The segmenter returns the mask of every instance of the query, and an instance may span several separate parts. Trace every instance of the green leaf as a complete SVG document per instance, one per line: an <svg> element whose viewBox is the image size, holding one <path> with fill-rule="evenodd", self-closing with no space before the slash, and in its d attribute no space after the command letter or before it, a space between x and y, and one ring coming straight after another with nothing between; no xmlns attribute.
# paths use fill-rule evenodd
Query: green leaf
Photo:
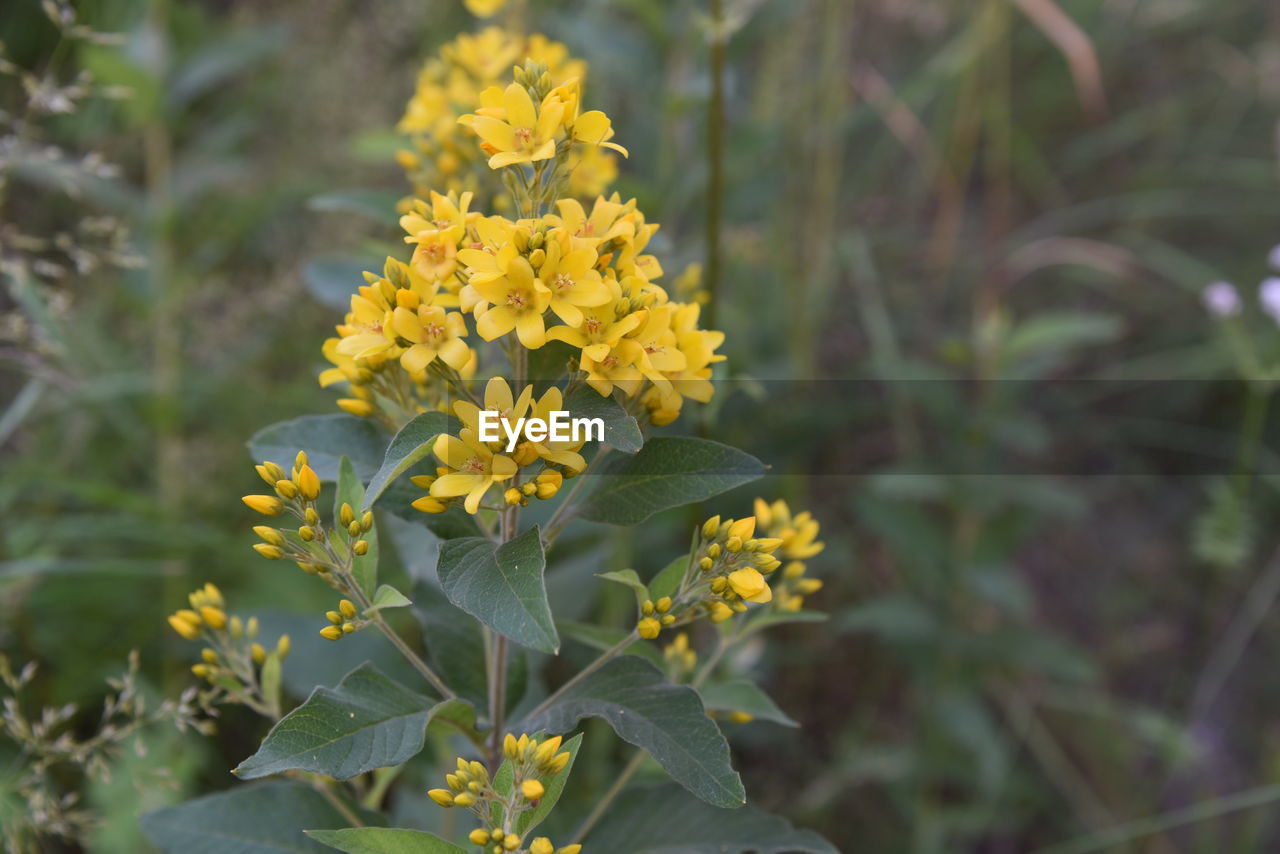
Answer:
<svg viewBox="0 0 1280 854"><path fill-rule="evenodd" d="M798 723L785 714L768 695L754 683L746 679L737 679L719 683L706 685L700 688L699 692L707 709L727 713L744 712L757 719L769 721L790 727L799 727Z"/></svg>
<svg viewBox="0 0 1280 854"><path fill-rule="evenodd" d="M447 541L442 547L438 567L438 572L443 590L450 601L494 630L522 645L547 653L558 652L559 642L547 598L544 576L545 558L537 525L523 534L497 547L488 539L474 538Z"/></svg>
<svg viewBox="0 0 1280 854"><path fill-rule="evenodd" d="M391 585L383 584L378 587L372 599L372 606L364 612L368 613L388 608L395 608L409 606L413 604L405 595Z"/></svg>
<svg viewBox="0 0 1280 854"><path fill-rule="evenodd" d="M747 807L730 812L713 808L689 797L676 786L664 785L629 788L610 808L605 818L586 839L591 850L622 854L755 854L840 854L832 844L813 831L796 829L784 819Z"/></svg>
<svg viewBox="0 0 1280 854"><path fill-rule="evenodd" d="M565 407L574 417L593 418L600 418L604 425L604 440L608 445L629 454L639 451L645 442L637 421L622 408L613 397L602 396L589 386L580 386L564 400Z"/></svg>
<svg viewBox="0 0 1280 854"><path fill-rule="evenodd" d="M638 605L650 598L648 587L640 580L638 575L633 568L596 574L599 578L625 585L633 589Z"/></svg>
<svg viewBox="0 0 1280 854"><path fill-rule="evenodd" d="M307 830L306 834L317 841L348 854L469 854L466 850L443 840L433 834L416 830L393 828L349 828L337 830Z"/></svg>
<svg viewBox="0 0 1280 854"><path fill-rule="evenodd" d="M365 495L365 509L372 507L390 484L406 472L416 463L430 454L435 440L442 433L453 432L460 428L460 424L443 412L433 411L420 414L407 423L396 435L388 446L381 466L369 482Z"/></svg>
<svg viewBox="0 0 1280 854"><path fill-rule="evenodd" d="M616 657L572 687L543 712L524 721L515 731L563 733L571 731L583 717L598 717L608 722L621 739L646 750L675 780L706 802L722 807L740 807L745 801L745 792L738 774L731 767L728 746L721 731L707 716L701 700L694 689L669 682L656 666L635 656Z"/></svg>
<svg viewBox="0 0 1280 854"><path fill-rule="evenodd" d="M139 824L151 843L166 854L281 854L286 851L301 854L323 854L327 849L307 838L302 829L309 826L347 824L350 820L312 787L295 782L270 782L243 786L144 814Z"/></svg>
<svg viewBox="0 0 1280 854"><path fill-rule="evenodd" d="M545 791L537 806L520 814L516 822L516 832L523 837L544 820L558 801L568 780L583 738L581 733L564 743L560 750L570 752L570 760L562 771L545 782ZM493 779L494 790L504 797L511 794L514 780L514 772L509 759L502 763ZM502 826L503 811L500 805L494 804L491 815L494 826Z"/></svg>
<svg viewBox="0 0 1280 854"><path fill-rule="evenodd" d="M244 780L289 770L313 771L344 780L373 769L401 764L422 750L426 727L435 710L432 701L403 687L366 663L345 676L336 688L318 687L303 705L293 710L274 726L256 753L233 771Z"/></svg>
<svg viewBox="0 0 1280 854"><path fill-rule="evenodd" d="M432 710L432 716L428 726L428 731L434 734L455 730L478 744L482 737L477 731L477 717L476 708L469 700L456 698L437 704Z"/></svg>
<svg viewBox="0 0 1280 854"><path fill-rule="evenodd" d="M557 619L556 624L561 635L596 650L603 651L611 649L631 634L630 630L607 627L567 620ZM637 640L624 649L621 654L634 654L646 659L662 668L664 660L662 654L656 646L641 640Z"/></svg>
<svg viewBox="0 0 1280 854"><path fill-rule="evenodd" d="M363 555L352 554L352 576L367 597L373 594L377 580L378 558L378 539L376 526L354 537L338 521L342 504L349 504L358 519L364 504L364 487L356 475L351 461L345 455L340 462L334 509L334 535L349 551L355 541L362 539L368 543L368 551Z"/></svg>
<svg viewBox="0 0 1280 854"><path fill-rule="evenodd" d="M655 601L663 597L674 596L690 566L690 556L684 553L676 558L658 573L654 577L648 584L650 595Z"/></svg>
<svg viewBox="0 0 1280 854"><path fill-rule="evenodd" d="M750 455L729 446L708 440L683 437L661 437L650 440L635 456L617 458L598 475L592 476L599 484L583 504L577 515L586 520L619 525L637 525L660 510L704 500L761 477L765 470L762 463Z"/></svg>
<svg viewBox="0 0 1280 854"><path fill-rule="evenodd" d="M356 189L334 191L314 196L307 203L307 207L312 211L350 213L360 215L381 223L394 226L399 222L399 215L395 207L402 194L375 189ZM351 294L355 292L356 287L362 280L357 276L350 287Z"/></svg>
<svg viewBox="0 0 1280 854"><path fill-rule="evenodd" d="M385 439L374 421L345 414L304 416L269 426L257 432L249 441L250 452L255 462L270 460L289 468L298 450L306 450L311 466L322 480L332 482L338 479L340 459L345 455L351 459L357 478L363 481L373 476L378 469L385 445Z"/></svg>

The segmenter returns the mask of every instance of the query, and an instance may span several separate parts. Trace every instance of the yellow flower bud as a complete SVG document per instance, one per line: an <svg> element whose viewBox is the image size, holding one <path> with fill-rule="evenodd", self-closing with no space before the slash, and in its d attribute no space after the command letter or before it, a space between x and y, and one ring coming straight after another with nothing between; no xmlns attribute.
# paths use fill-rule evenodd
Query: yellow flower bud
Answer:
<svg viewBox="0 0 1280 854"><path fill-rule="evenodd" d="M504 835L502 842L502 847L507 851L514 851L520 847L521 838L516 834L513 833Z"/></svg>
<svg viewBox="0 0 1280 854"><path fill-rule="evenodd" d="M735 521L730 525L727 536L731 539L735 537L741 540L745 540L751 538L755 530L756 520L755 516L749 516Z"/></svg>
<svg viewBox="0 0 1280 854"><path fill-rule="evenodd" d="M191 666L191 672L196 676L200 678L208 678L213 672L209 665L203 663L199 663Z"/></svg>
<svg viewBox="0 0 1280 854"><path fill-rule="evenodd" d="M370 546L368 541L362 539L354 542L352 546L352 551L358 556L365 556L369 551Z"/></svg>
<svg viewBox="0 0 1280 854"><path fill-rule="evenodd" d="M732 553L740 552L743 544L741 539L736 537L730 537L725 544L725 549Z"/></svg>
<svg viewBox="0 0 1280 854"><path fill-rule="evenodd" d="M340 625L344 621L344 617L339 611L330 610L325 612L326 618L334 625Z"/></svg>
<svg viewBox="0 0 1280 854"><path fill-rule="evenodd" d="M714 602L709 605L710 613L709 615L711 620L718 623L728 619L733 616L734 612L729 606L722 602Z"/></svg>
<svg viewBox="0 0 1280 854"><path fill-rule="evenodd" d="M261 514L271 516L278 515L284 511L284 506L278 497L263 495L250 495L242 497L242 501L251 509Z"/></svg>
<svg viewBox="0 0 1280 854"><path fill-rule="evenodd" d="M239 640L242 636L244 632L244 624L240 617L236 616L231 616L228 625L230 634L234 639Z"/></svg>
<svg viewBox="0 0 1280 854"><path fill-rule="evenodd" d="M734 711L729 716L731 721L735 723L742 724L748 723L754 720L754 716L748 713L740 711Z"/></svg>
<svg viewBox="0 0 1280 854"><path fill-rule="evenodd" d="M511 454L511 458L518 466L527 466L533 464L538 458L538 454L536 449L532 443L524 442L517 446L515 452Z"/></svg>
<svg viewBox="0 0 1280 854"><path fill-rule="evenodd" d="M268 464L255 465L255 470L258 474L268 485L273 486L279 478L276 472L268 468Z"/></svg>
<svg viewBox="0 0 1280 854"><path fill-rule="evenodd" d="M722 553L720 545L718 543L714 543L707 548L707 555L713 560L718 559Z"/></svg>
<svg viewBox="0 0 1280 854"><path fill-rule="evenodd" d="M365 532L369 531L373 527L374 521L374 516L372 511L365 511L362 515L360 520L361 530Z"/></svg>
<svg viewBox="0 0 1280 854"><path fill-rule="evenodd" d="M298 488L303 497L308 500L315 500L319 496L321 489L321 483L315 471L308 465L304 464L300 468L295 479Z"/></svg>
<svg viewBox="0 0 1280 854"><path fill-rule="evenodd" d="M341 631L345 634L350 634L355 632L359 628L354 622L344 622L341 626Z"/></svg>
<svg viewBox="0 0 1280 854"><path fill-rule="evenodd" d="M210 648L206 648L201 651L201 656L204 661L209 664L217 664L219 660L217 652Z"/></svg>
<svg viewBox="0 0 1280 854"><path fill-rule="evenodd" d="M335 625L329 625L320 630L321 636L329 640L336 641L343 637L343 633L341 628Z"/></svg>
<svg viewBox="0 0 1280 854"><path fill-rule="evenodd" d="M532 496L537 493L538 485L536 482L530 481L521 485L519 489L522 494L526 496Z"/></svg>
<svg viewBox="0 0 1280 854"><path fill-rule="evenodd" d="M500 841L504 835L504 831L500 828L494 828L491 832L491 837L493 841Z"/></svg>
<svg viewBox="0 0 1280 854"><path fill-rule="evenodd" d="M353 519L347 526L347 533L353 538L358 536L362 531L359 521Z"/></svg>
<svg viewBox="0 0 1280 854"><path fill-rule="evenodd" d="M261 644L255 642L251 646L251 656L255 664L262 665L266 659L266 652L264 648Z"/></svg>
<svg viewBox="0 0 1280 854"><path fill-rule="evenodd" d="M521 785L521 794L528 800L532 801L540 799L545 794L545 790L541 782L537 780L525 780Z"/></svg>
<svg viewBox="0 0 1280 854"><path fill-rule="evenodd" d="M710 557L704 557L699 560L699 567L704 572L710 571L714 565L714 563Z"/></svg>
<svg viewBox="0 0 1280 854"><path fill-rule="evenodd" d="M434 801L442 807L452 807L455 803L455 799L452 793L444 789L430 789L427 794Z"/></svg>
<svg viewBox="0 0 1280 854"><path fill-rule="evenodd" d="M754 563L759 570L764 573L771 573L779 567L782 563L777 558L771 555L760 554L755 558Z"/></svg>
<svg viewBox="0 0 1280 854"><path fill-rule="evenodd" d="M474 805L476 799L474 795L468 792L463 792L454 796L453 801L454 805L465 808Z"/></svg>
<svg viewBox="0 0 1280 854"><path fill-rule="evenodd" d="M219 630L226 627L227 621L227 616L221 609L211 606L204 606L199 609L201 617L205 623L215 630Z"/></svg>
<svg viewBox="0 0 1280 854"><path fill-rule="evenodd" d="M299 469L304 466L308 465L308 456L304 450L299 450L295 457L294 466Z"/></svg>
<svg viewBox="0 0 1280 854"><path fill-rule="evenodd" d="M252 639L256 638L259 632L260 627L258 618L255 616L249 618L246 628L246 633L249 638Z"/></svg>
<svg viewBox="0 0 1280 854"><path fill-rule="evenodd" d="M339 604L339 609L343 617L350 619L355 617L357 613L357 609L354 603L347 599L342 599Z"/></svg>
<svg viewBox="0 0 1280 854"><path fill-rule="evenodd" d="M550 840L546 837L538 837L533 840L529 847L529 854L554 854L554 847Z"/></svg>
<svg viewBox="0 0 1280 854"><path fill-rule="evenodd" d="M252 547L258 554L269 560L277 560L284 557L284 553L282 549L277 546L266 543L257 543Z"/></svg>
<svg viewBox="0 0 1280 854"><path fill-rule="evenodd" d="M307 507L304 514L306 524L313 527L319 525L319 516L314 507Z"/></svg>
<svg viewBox="0 0 1280 854"><path fill-rule="evenodd" d="M445 504L437 498L428 496L424 496L412 502L411 506L415 509L425 513L434 514L442 513L447 509Z"/></svg>
<svg viewBox="0 0 1280 854"><path fill-rule="evenodd" d="M806 568L806 564L801 561L792 561L786 565L783 571L783 577L792 580L799 578L805 574Z"/></svg>
<svg viewBox="0 0 1280 854"><path fill-rule="evenodd" d="M655 604L656 610L660 613L665 613L671 609L673 603L671 597L665 596L659 599Z"/></svg>
<svg viewBox="0 0 1280 854"><path fill-rule="evenodd" d="M652 601L645 599L641 604L641 610L643 614L647 616L653 614L655 606Z"/></svg>
<svg viewBox="0 0 1280 854"><path fill-rule="evenodd" d="M547 483L537 483L535 493L540 500L546 500L555 496L561 487L557 484Z"/></svg>
<svg viewBox="0 0 1280 854"><path fill-rule="evenodd" d="M640 636L646 639L652 639L657 638L661 630L661 625L658 620L651 617L646 617L637 622L637 629Z"/></svg>
<svg viewBox="0 0 1280 854"><path fill-rule="evenodd" d="M199 637L200 633L200 627L198 622L194 622L187 619L178 614L175 614L168 617L168 623L179 635L188 640L193 640Z"/></svg>
<svg viewBox="0 0 1280 854"><path fill-rule="evenodd" d="M504 490L503 497L506 504L512 506L524 504L525 500L524 493L518 488L513 488L515 487Z"/></svg>
<svg viewBox="0 0 1280 854"><path fill-rule="evenodd" d="M718 594L723 592L729 584L724 577L719 577L712 580L709 586L711 591Z"/></svg>
<svg viewBox="0 0 1280 854"><path fill-rule="evenodd" d="M277 643L276 652L279 658L283 660L287 657L291 649L291 640L289 635L285 634L280 637Z"/></svg>
<svg viewBox="0 0 1280 854"><path fill-rule="evenodd" d="M307 525L299 527L298 532L300 538L306 542L312 542L315 538L315 532L313 528Z"/></svg>
<svg viewBox="0 0 1280 854"><path fill-rule="evenodd" d="M410 478L411 482L415 485L423 489L429 489L438 477L431 475L418 475Z"/></svg>
<svg viewBox="0 0 1280 854"><path fill-rule="evenodd" d="M555 854L580 854L583 846L580 844L572 844L556 850Z"/></svg>
<svg viewBox="0 0 1280 854"><path fill-rule="evenodd" d="M339 407L344 411L352 415L359 417L367 417L373 414L375 409L372 403L364 400L353 398L340 398L336 402Z"/></svg>
<svg viewBox="0 0 1280 854"><path fill-rule="evenodd" d="M665 614L660 617L660 622L663 627L667 627L673 625L675 621L675 616L671 614Z"/></svg>
<svg viewBox="0 0 1280 854"><path fill-rule="evenodd" d="M764 553L771 553L781 546L783 541L779 538L759 538L754 541L755 545L755 550Z"/></svg>
<svg viewBox="0 0 1280 854"><path fill-rule="evenodd" d="M772 597L771 588L758 570L749 567L736 570L728 575L727 579L730 586L737 595L748 601L763 603L770 601Z"/></svg>
<svg viewBox="0 0 1280 854"><path fill-rule="evenodd" d="M721 523L720 515L716 515L706 521L702 527L702 535L704 539L709 539L715 537Z"/></svg>
<svg viewBox="0 0 1280 854"><path fill-rule="evenodd" d="M486 830L477 828L471 831L468 838L474 845L483 846L488 844L490 840L490 833Z"/></svg>
<svg viewBox="0 0 1280 854"><path fill-rule="evenodd" d="M280 531L272 527L259 525L253 527L254 533L267 543L276 546L283 546L286 542L284 537Z"/></svg>
<svg viewBox="0 0 1280 854"><path fill-rule="evenodd" d="M299 491L297 486L292 480L282 479L275 484L275 490L280 497L287 499L291 499L297 496Z"/></svg>
<svg viewBox="0 0 1280 854"><path fill-rule="evenodd" d="M805 578L798 581L795 588L797 592L806 595L815 593L823 587L823 580L814 578Z"/></svg>

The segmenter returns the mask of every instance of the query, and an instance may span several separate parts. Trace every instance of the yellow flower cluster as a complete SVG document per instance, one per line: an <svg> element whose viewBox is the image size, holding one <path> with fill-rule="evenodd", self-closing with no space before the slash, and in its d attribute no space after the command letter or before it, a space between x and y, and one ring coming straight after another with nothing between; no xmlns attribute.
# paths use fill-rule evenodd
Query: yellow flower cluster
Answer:
<svg viewBox="0 0 1280 854"><path fill-rule="evenodd" d="M806 559L821 552L825 545L816 539L820 525L808 511L792 516L785 502L778 500L771 505L757 498L753 517L723 520L718 515L707 520L697 533L687 568L674 595L640 602L636 631L644 639L657 638L663 629L690 623L703 615L718 623L748 610L748 603L770 604L778 610L794 612L801 608L804 596L815 592L822 587L821 580L805 577ZM688 638L682 632L664 652L673 671L691 668L697 656L688 646ZM790 561L781 573L775 574L785 559Z"/></svg>
<svg viewBox="0 0 1280 854"><path fill-rule="evenodd" d="M586 79L586 63L570 56L566 46L537 34L526 37L492 26L473 34L463 34L442 48L439 55L427 61L419 73L416 88L396 129L410 137L414 149L399 152L398 159L418 196L425 196L429 190L440 187L457 192L469 190L482 192L486 199L494 197L492 182L479 166L484 162L476 145L476 131L457 122L458 117L482 109L484 92L500 84L502 78L515 65L527 60L544 68L551 87ZM567 191L572 197L589 198L602 193L617 176L616 159L595 146L572 152Z"/></svg>
<svg viewBox="0 0 1280 854"><path fill-rule="evenodd" d="M251 616L247 621L227 613L224 596L214 584L208 583L188 595L189 608L180 609L166 618L174 631L187 640L202 640L206 645L201 654L201 661L191 667L193 674L207 682L229 701L243 703L264 714L272 715L278 712L275 699L263 694L262 668L272 656L280 663L288 656L291 646L289 635L281 635L270 653L257 639L260 631L258 619Z"/></svg>
<svg viewBox="0 0 1280 854"><path fill-rule="evenodd" d="M824 585L820 579L806 577L807 565L805 561L823 551L825 544L817 539L820 525L808 510L793 517L787 504L780 499L770 504L757 497L754 506L754 513L761 529L769 536L780 540L781 544L776 553L785 563L780 574L781 580L775 586L776 597L775 607L782 611L797 612L803 607L804 597L817 592Z"/></svg>
<svg viewBox="0 0 1280 854"><path fill-rule="evenodd" d="M525 849L524 841L513 829L519 814L536 806L547 790L545 783L565 770L571 758L570 752L560 750L562 739L558 736L543 740L532 738L525 734L518 738L508 732L503 742L503 753L512 770L512 789L506 795L495 790L487 768L479 761L458 758L456 770L446 776L447 787L428 790L429 797L442 807L460 807L472 810L483 826L474 830L468 835L471 842L494 854L578 854L582 846L576 844L556 848L547 837L534 838ZM503 818L500 826L494 826L492 805L501 805Z"/></svg>

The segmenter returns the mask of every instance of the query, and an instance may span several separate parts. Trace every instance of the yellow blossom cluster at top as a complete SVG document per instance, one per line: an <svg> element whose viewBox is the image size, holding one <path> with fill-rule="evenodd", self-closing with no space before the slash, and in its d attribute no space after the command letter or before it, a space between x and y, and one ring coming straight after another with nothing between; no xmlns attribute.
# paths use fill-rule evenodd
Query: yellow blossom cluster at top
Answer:
<svg viewBox="0 0 1280 854"><path fill-rule="evenodd" d="M585 81L586 63L570 56L566 46L537 33L526 37L493 25L473 34L462 34L441 48L439 55L428 60L419 73L416 88L396 129L410 137L414 149L400 151L397 157L418 197L424 197L433 189L479 192L485 200L495 199L496 182L483 169L484 158L477 146L476 131L457 122L458 116L479 112L485 91L499 84L514 65L528 60L545 65L551 85ZM573 152L567 191L574 198L591 198L604 192L617 176L616 158L594 146Z"/></svg>

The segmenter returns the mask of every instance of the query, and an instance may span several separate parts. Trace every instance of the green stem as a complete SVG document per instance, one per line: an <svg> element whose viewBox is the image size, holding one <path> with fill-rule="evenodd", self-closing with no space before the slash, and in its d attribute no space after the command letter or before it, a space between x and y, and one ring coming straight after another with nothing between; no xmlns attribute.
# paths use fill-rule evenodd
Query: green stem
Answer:
<svg viewBox="0 0 1280 854"><path fill-rule="evenodd" d="M531 719L546 711L569 690L622 652L639 638L638 632L633 629L630 633L614 646L602 653L599 657L552 693L534 708L527 717Z"/></svg>
<svg viewBox="0 0 1280 854"><path fill-rule="evenodd" d="M720 277L720 241L723 187L724 84L726 43L727 39L723 9L723 0L710 0L710 20L709 24L711 92L707 117L707 146L708 168L705 284L709 299L704 312L706 328L715 328Z"/></svg>
<svg viewBox="0 0 1280 854"><path fill-rule="evenodd" d="M448 686L397 633L385 620L379 612L375 612L371 619L373 623L401 653L418 672L440 693L443 699L454 699L458 696ZM369 604L367 598L363 606L367 608Z"/></svg>

